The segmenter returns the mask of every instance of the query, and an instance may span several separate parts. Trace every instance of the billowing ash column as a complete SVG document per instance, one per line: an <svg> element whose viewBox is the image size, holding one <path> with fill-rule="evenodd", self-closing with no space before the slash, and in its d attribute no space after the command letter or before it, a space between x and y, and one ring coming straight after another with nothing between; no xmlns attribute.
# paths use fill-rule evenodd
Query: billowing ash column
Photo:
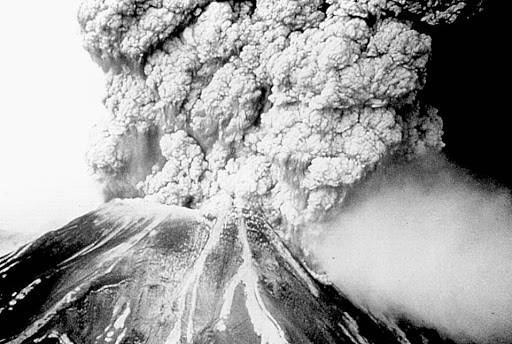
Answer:
<svg viewBox="0 0 512 344"><path fill-rule="evenodd" d="M185 0L86 0L80 8L79 17L86 49L108 73L105 104L111 115L96 131L95 140L87 157L93 172L106 183L107 197L144 197L163 203L203 209L214 216L233 206L261 207L273 223L289 229L320 220L342 202L347 189L387 156L394 155L409 157L442 148L442 122L434 109L420 102L418 95L426 81L426 67L431 49L431 38L419 28L453 21L478 9L480 0L411 1L401 0L279 0L234 1Z"/></svg>

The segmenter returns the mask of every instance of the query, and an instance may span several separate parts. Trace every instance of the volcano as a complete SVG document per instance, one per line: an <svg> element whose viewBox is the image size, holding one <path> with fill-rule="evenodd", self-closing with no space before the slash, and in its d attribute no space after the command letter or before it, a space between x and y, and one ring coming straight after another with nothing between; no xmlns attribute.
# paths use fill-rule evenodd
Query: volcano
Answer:
<svg viewBox="0 0 512 344"><path fill-rule="evenodd" d="M112 343L121 344L150 343L160 344L187 343L247 344L252 343L284 344L307 343L448 343L433 330L418 328L407 322L397 323L359 308L349 301L339 289L321 282L302 264L258 212L245 209L234 210L222 219L210 220L197 210L160 205L141 200L114 200L0 259L0 343L63 343Z"/></svg>

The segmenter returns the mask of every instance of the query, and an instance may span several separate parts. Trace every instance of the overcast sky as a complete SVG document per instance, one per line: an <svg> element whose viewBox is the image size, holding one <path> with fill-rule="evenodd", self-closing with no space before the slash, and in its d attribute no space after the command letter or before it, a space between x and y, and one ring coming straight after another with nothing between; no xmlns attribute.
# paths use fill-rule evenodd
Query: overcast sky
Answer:
<svg viewBox="0 0 512 344"><path fill-rule="evenodd" d="M98 205L101 201L98 188L87 173L84 157L90 128L104 110L101 104L103 89L103 74L82 48L76 16L79 0L44 1L30 0L26 1L5 1L0 12L0 42L1 46L0 63L1 72L0 83L0 241L6 232L39 233L59 226Z"/></svg>

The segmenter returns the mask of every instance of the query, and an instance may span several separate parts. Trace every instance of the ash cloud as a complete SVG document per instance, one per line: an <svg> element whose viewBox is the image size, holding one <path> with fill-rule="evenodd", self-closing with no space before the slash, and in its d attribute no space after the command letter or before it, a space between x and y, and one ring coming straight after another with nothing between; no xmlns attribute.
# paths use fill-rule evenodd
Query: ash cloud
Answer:
<svg viewBox="0 0 512 344"><path fill-rule="evenodd" d="M490 184L478 181L440 156L430 156L411 163L382 168L351 192L338 216L322 227L322 233L315 241L313 251L319 264L333 282L351 298L372 311L398 319L408 318L428 327L434 327L449 337L461 342L504 343L512 341L512 205L509 191Z"/></svg>
<svg viewBox="0 0 512 344"><path fill-rule="evenodd" d="M102 190L104 202L117 198L130 198L139 197L140 193L136 186L138 182L142 180L150 173L152 168L157 168L161 158L161 154L159 144L161 133L155 128L145 128L143 131L133 127L128 129L126 134L118 138L119 144L118 152L117 156L121 156L123 162L118 167L116 173L104 173L98 174L98 179L103 185ZM102 128L95 127L99 133L93 133L92 140L98 139L93 135L102 136ZM93 165L90 167L94 170L103 168L100 164ZM94 150L90 150L89 154L94 154Z"/></svg>
<svg viewBox="0 0 512 344"><path fill-rule="evenodd" d="M448 0L425 3L421 1L301 0L218 1L204 0L151 2L135 0L84 0L78 15L85 48L108 74L104 104L109 113L86 157L94 175L104 182L106 198L139 196L165 204L184 206L211 211L221 199L238 206L262 208L275 225L286 224L285 237L304 225L322 220L343 201L346 191L386 157L398 151L408 156L442 148L442 119L418 95L425 85L432 43L426 27L450 23L477 11L481 0ZM159 134L148 146L139 139L146 131L156 129ZM146 160L142 154L149 154L154 157Z"/></svg>

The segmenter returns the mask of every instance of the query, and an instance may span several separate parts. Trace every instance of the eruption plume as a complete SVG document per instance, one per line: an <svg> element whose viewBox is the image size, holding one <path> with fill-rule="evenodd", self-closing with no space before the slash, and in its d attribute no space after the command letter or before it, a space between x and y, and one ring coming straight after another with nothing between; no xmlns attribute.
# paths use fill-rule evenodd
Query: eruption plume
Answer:
<svg viewBox="0 0 512 344"><path fill-rule="evenodd" d="M88 0L81 5L79 17L86 48L108 73L105 104L111 115L98 129L87 157L93 172L106 183L106 198L142 196L163 203L211 210L216 203L258 206L266 212L274 224L285 223L285 236L309 223L321 220L342 202L347 189L387 156L394 154L411 157L442 148L442 122L436 110L422 103L417 96L425 84L426 67L431 49L431 38L419 29L428 24L449 23L478 9L479 1L442 1L426 4L421 1L206 1L120 1Z"/></svg>
<svg viewBox="0 0 512 344"><path fill-rule="evenodd" d="M511 326L512 297L506 286L511 284L512 241L509 196L499 190L490 191L435 155L444 147L442 121L436 109L422 101L432 43L428 33L431 27L472 15L481 8L481 0L410 1L364 0L260 0L256 1L164 0L85 0L78 13L86 48L107 73L105 104L111 115L97 128L87 158L92 171L105 185L106 199L140 197L161 203L199 209L213 218L224 216L233 208L257 208L287 242L312 258L332 281L360 304L389 315L412 318L463 340L501 340ZM401 162L389 167L389 161Z"/></svg>
<svg viewBox="0 0 512 344"><path fill-rule="evenodd" d="M484 343L508 343L512 337L512 291L512 206L509 192L475 180L463 171L448 163L442 157L431 156L409 164L395 165L379 170L348 196L342 210L328 223L322 225L312 247L313 255L332 281L355 300L369 308L399 318L413 318L424 326L437 328L462 342L472 341Z"/></svg>

